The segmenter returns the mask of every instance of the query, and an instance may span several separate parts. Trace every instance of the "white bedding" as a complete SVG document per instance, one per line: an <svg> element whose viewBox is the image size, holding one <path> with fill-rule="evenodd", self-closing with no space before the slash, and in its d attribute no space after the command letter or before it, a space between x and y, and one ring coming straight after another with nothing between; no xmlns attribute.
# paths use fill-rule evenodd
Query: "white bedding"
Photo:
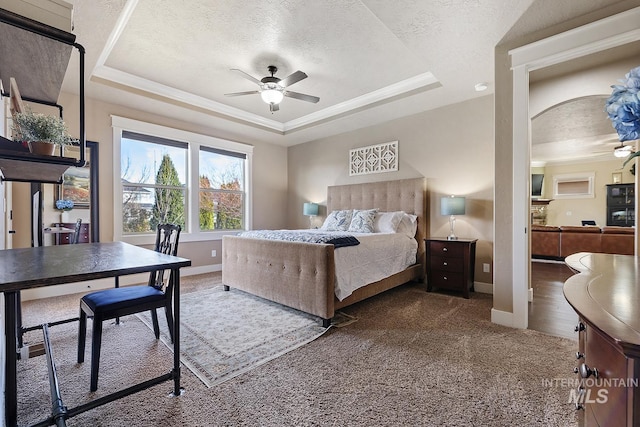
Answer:
<svg viewBox="0 0 640 427"><path fill-rule="evenodd" d="M349 296L357 289L369 283L378 281L404 270L415 263L418 244L416 240L401 233L347 233L342 232L329 232L343 235L350 234L354 236L360 241L360 245L337 248L334 253L336 275L335 290L336 297L341 301ZM317 230L318 232L327 233L327 230Z"/></svg>

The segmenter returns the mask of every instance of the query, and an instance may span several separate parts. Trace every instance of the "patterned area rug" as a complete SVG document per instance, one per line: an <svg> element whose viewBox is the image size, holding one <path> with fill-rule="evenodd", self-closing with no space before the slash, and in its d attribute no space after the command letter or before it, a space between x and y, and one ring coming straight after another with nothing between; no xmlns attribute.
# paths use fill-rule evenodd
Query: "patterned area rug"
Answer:
<svg viewBox="0 0 640 427"><path fill-rule="evenodd" d="M181 361L186 366L209 387L219 384L316 339L329 329L322 327L319 318L268 301L234 289L225 292L220 285L211 289L181 295L180 331L181 341ZM161 331L161 340L172 349L164 314L158 309L158 314ZM149 312L136 315L150 328L152 324ZM338 326L356 320L341 314Z"/></svg>

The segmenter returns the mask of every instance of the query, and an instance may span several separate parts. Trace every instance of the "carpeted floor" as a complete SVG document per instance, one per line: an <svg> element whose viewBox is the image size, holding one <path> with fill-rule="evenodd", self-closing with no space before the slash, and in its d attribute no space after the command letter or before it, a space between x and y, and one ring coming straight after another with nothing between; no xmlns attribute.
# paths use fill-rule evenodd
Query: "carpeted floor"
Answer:
<svg viewBox="0 0 640 427"><path fill-rule="evenodd" d="M345 309L346 313L357 317L358 321L342 328L333 328L315 341L221 384L208 389L187 369L183 369L184 396L170 398L171 385L167 383L92 410L67 421L69 426L343 426L576 426L576 412L568 401L570 389L562 385L574 377L572 355L575 351L575 341L549 336L535 331L511 329L490 323L491 296L476 293L468 300L459 297L425 292L422 284L411 283ZM136 317L131 317L124 328L105 327L98 393L89 393L89 364L76 365L77 324L57 326L51 329L55 359L58 367L63 398L69 407L129 385L136 380L165 373L171 366L171 353ZM33 358L19 363L19 424L27 424L45 418L49 407L46 368L43 358ZM29 325L43 317L50 320L52 311L60 318L77 314L78 295L25 303L25 324ZM183 277L183 293L203 289L220 282L220 274Z"/></svg>

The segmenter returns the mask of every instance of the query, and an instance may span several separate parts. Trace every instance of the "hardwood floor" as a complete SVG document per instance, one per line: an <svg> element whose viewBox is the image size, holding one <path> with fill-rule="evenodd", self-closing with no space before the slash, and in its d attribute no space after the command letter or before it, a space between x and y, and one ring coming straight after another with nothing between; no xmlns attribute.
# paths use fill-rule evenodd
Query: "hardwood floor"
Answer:
<svg viewBox="0 0 640 427"><path fill-rule="evenodd" d="M577 334L573 331L578 320L578 316L564 297L562 289L565 280L574 274L564 263L535 262L531 262L531 279L533 290L533 301L529 303L529 329L540 331L548 334L577 340Z"/></svg>

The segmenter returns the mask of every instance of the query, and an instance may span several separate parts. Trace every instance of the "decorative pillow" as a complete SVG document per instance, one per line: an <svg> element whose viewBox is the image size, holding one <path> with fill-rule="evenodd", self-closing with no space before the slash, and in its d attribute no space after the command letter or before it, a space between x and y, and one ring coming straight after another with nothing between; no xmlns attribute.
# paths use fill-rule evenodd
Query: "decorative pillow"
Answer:
<svg viewBox="0 0 640 427"><path fill-rule="evenodd" d="M376 214L378 210L376 209L370 209L368 210L354 210L350 224L348 230L349 232L370 233L374 233L374 222Z"/></svg>
<svg viewBox="0 0 640 427"><path fill-rule="evenodd" d="M402 211L397 211L393 212L377 212L375 216L374 225L374 232L379 233L396 233L403 216L405 213Z"/></svg>
<svg viewBox="0 0 640 427"><path fill-rule="evenodd" d="M352 214L352 210L334 210L328 215L323 224L321 228L322 230L331 231L346 231L351 223Z"/></svg>
<svg viewBox="0 0 640 427"><path fill-rule="evenodd" d="M414 238L417 230L417 215L408 214L404 213L402 219L399 224L397 229L397 233L401 233L406 234L409 238Z"/></svg>

